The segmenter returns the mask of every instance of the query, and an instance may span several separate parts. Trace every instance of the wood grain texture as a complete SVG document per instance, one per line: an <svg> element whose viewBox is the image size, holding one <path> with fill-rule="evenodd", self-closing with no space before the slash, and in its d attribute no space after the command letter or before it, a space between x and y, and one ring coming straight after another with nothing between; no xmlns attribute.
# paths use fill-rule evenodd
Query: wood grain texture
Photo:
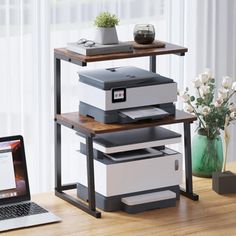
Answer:
<svg viewBox="0 0 236 236"><path fill-rule="evenodd" d="M182 196L175 207L163 209L158 209L132 215L120 211L112 213L102 212L102 219L95 219L82 211L60 199L55 197L53 193L40 194L33 197L33 200L50 210L64 220L60 223L24 229L2 233L3 236L40 236L44 235L51 236L119 236L148 236L152 235L159 236L184 236L188 235L201 236L224 236L228 235L232 236L236 234L236 194L224 195L219 195L212 190L211 185L211 179L194 178L194 191L201 196L199 201L192 201ZM236 164L233 169L236 170Z"/></svg>
<svg viewBox="0 0 236 236"><path fill-rule="evenodd" d="M156 120L146 121L142 121L134 123L126 124L106 124L98 122L91 118L84 116L81 115L77 112L67 113L59 115L56 116L56 118L57 122L68 127L78 131L83 130L93 134L113 132L132 129L155 126L172 124L176 123L187 122L192 122L198 119L194 116L188 113L178 110L176 110L176 115L174 116L169 116L162 119Z"/></svg>
<svg viewBox="0 0 236 236"><path fill-rule="evenodd" d="M166 46L162 48L139 49L133 50L133 52L121 53L115 53L103 55L86 56L70 51L65 48L58 48L54 49L54 53L57 55L67 59L69 61L93 62L100 61L110 60L127 58L142 57L147 56L158 55L173 54L184 55L188 50L187 48L172 44L165 42L164 42Z"/></svg>

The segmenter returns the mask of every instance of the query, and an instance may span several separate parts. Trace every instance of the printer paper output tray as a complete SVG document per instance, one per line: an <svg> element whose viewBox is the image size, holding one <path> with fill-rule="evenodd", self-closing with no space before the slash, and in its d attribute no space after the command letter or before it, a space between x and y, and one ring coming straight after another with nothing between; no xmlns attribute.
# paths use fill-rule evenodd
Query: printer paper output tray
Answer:
<svg viewBox="0 0 236 236"><path fill-rule="evenodd" d="M132 118L130 119L137 121L139 120L154 119L162 118L168 115L169 115L169 113L159 108L152 106L146 106L148 107L134 108L120 110L120 116Z"/></svg>

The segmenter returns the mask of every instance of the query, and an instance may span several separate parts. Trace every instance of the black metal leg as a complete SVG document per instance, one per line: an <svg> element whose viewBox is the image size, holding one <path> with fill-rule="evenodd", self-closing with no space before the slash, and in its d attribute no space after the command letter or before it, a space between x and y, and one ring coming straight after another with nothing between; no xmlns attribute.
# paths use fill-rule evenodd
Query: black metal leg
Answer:
<svg viewBox="0 0 236 236"><path fill-rule="evenodd" d="M56 189L60 189L62 185L61 170L61 126L56 123L54 125L55 144L55 187Z"/></svg>
<svg viewBox="0 0 236 236"><path fill-rule="evenodd" d="M93 142L92 137L87 136L86 139L86 148L87 168L88 189L88 198L89 206L90 210L95 210L95 194L94 177L94 168L93 151Z"/></svg>
<svg viewBox="0 0 236 236"><path fill-rule="evenodd" d="M185 161L186 183L186 191L190 193L192 193L192 169L191 152L191 139L190 128L190 124L188 123L184 123L184 131L185 135L184 136L185 154Z"/></svg>
<svg viewBox="0 0 236 236"><path fill-rule="evenodd" d="M193 200L198 200L199 198L199 196L193 193L192 180L192 168L191 149L191 136L190 123L188 122L184 122L184 138L185 156L185 180L186 188L185 190L181 189L181 194Z"/></svg>
<svg viewBox="0 0 236 236"><path fill-rule="evenodd" d="M152 72L156 73L156 56L154 55L155 56L150 56L150 61L149 68L150 66L149 70Z"/></svg>
<svg viewBox="0 0 236 236"><path fill-rule="evenodd" d="M60 114L61 114L61 60L59 59L55 56L54 59L54 86L55 84L54 91L54 111L55 115Z"/></svg>
<svg viewBox="0 0 236 236"><path fill-rule="evenodd" d="M61 188L61 126L55 122L54 127L54 131L55 139L54 137L55 143L54 145L55 149L55 187L56 189ZM54 57L54 105L54 112L55 116L61 113L61 62L59 58Z"/></svg>

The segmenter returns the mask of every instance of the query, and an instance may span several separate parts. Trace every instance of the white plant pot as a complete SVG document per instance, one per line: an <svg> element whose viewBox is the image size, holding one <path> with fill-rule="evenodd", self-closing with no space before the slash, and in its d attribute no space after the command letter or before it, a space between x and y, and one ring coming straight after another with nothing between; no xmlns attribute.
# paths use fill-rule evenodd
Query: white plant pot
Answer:
<svg viewBox="0 0 236 236"><path fill-rule="evenodd" d="M117 34L116 29L115 27L107 28L98 27L97 29L96 27L95 38L95 42L101 44L105 45L108 44L118 44L118 38Z"/></svg>

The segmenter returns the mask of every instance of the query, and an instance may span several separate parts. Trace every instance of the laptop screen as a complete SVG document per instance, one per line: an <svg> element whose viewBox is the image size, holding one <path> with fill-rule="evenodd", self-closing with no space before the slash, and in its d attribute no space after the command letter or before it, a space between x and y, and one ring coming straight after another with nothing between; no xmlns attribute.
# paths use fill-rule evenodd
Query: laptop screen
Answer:
<svg viewBox="0 0 236 236"><path fill-rule="evenodd" d="M25 200L29 200L30 198L26 165L24 147L23 139L22 136L12 136L10 137L0 138L0 204L4 204L14 202Z"/></svg>

